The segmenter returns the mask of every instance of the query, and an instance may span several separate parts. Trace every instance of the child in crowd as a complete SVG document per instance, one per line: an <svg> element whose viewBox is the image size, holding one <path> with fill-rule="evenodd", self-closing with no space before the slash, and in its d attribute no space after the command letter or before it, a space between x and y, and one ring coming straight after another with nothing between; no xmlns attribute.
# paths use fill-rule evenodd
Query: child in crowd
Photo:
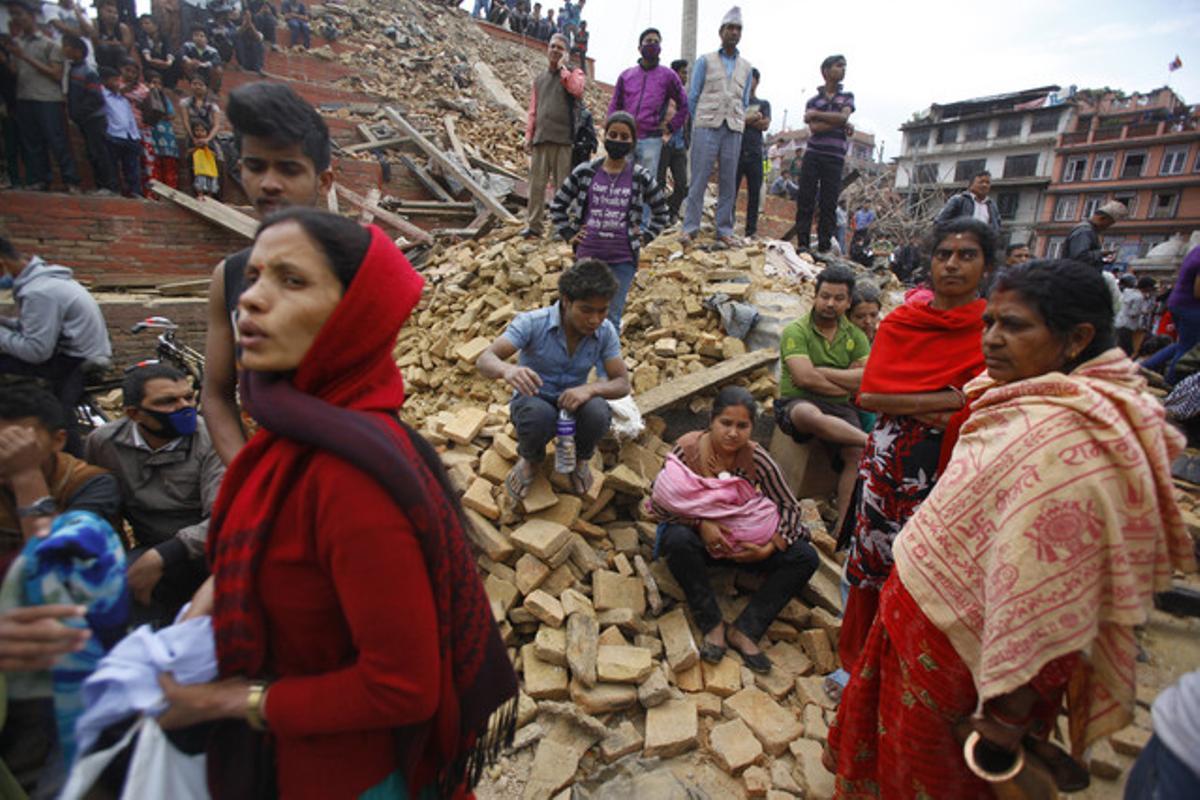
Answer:
<svg viewBox="0 0 1200 800"><path fill-rule="evenodd" d="M116 194L119 190L117 175L107 141L107 121L104 92L98 73L87 62L87 45L79 35L68 33L63 36L62 49L68 64L68 116L79 129L83 139L87 156L99 194Z"/></svg>
<svg viewBox="0 0 1200 800"><path fill-rule="evenodd" d="M195 195L199 198L207 196L215 197L219 196L219 188L218 171L215 153L208 143L207 138L209 132L204 122L198 119L192 121L192 133L193 145L190 150L193 175L193 187Z"/></svg>
<svg viewBox="0 0 1200 800"><path fill-rule="evenodd" d="M219 94L223 75L222 60L218 51L209 43L207 32L203 26L194 25L191 32L191 40L183 45L181 52L181 60L183 75L190 81L199 75L213 92Z"/></svg>
<svg viewBox="0 0 1200 800"><path fill-rule="evenodd" d="M153 71L147 71L146 76L151 92L159 94L165 107L165 115L152 125L151 129L154 151L153 178L173 188L179 188L179 149L173 125L175 109L169 95L163 88L163 80L161 74Z"/></svg>
<svg viewBox="0 0 1200 800"><path fill-rule="evenodd" d="M121 194L129 198L141 193L142 185L141 165L142 149L141 135L131 102L122 92L122 80L120 72L110 67L100 67L99 75L104 88L105 112L107 120L106 136L111 159L116 162L120 178Z"/></svg>
<svg viewBox="0 0 1200 800"><path fill-rule="evenodd" d="M1121 277L1121 307L1114 321L1119 346L1130 356L1139 352L1142 342L1150 330L1155 301L1154 296L1158 285L1152 277L1144 276L1135 280L1134 276L1126 274Z"/></svg>
<svg viewBox="0 0 1200 800"><path fill-rule="evenodd" d="M148 111L146 103L151 94L150 89L141 79L141 70L139 64L132 59L127 58L122 61L120 69L122 81L122 93L129 99L141 136L142 151L141 156L141 170L142 184L140 193L147 197L151 196L149 189L149 182L153 174L155 157L151 124L145 119Z"/></svg>

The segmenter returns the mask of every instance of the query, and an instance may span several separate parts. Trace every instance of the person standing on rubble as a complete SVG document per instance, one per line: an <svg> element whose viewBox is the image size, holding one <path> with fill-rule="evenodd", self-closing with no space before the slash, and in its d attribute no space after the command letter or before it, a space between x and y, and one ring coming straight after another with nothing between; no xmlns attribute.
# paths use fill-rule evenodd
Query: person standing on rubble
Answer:
<svg viewBox="0 0 1200 800"><path fill-rule="evenodd" d="M747 110L735 185L735 198L744 177L747 185L747 205L745 227L745 236L750 239L756 236L762 185L764 173L763 164L763 134L769 128L771 121L771 107L769 101L759 98L756 94L760 79L759 69L752 69L750 104Z"/></svg>
<svg viewBox="0 0 1200 800"><path fill-rule="evenodd" d="M691 113L683 126L677 130L666 143L659 164L657 179L658 184L665 192L667 171L671 173L673 188L668 200L669 214L669 224L674 224L678 219L679 212L688 191L688 182L687 161L691 130ZM682 85L686 85L689 65L686 60L679 59L671 62L671 68L678 76Z"/></svg>
<svg viewBox="0 0 1200 800"><path fill-rule="evenodd" d="M846 59L840 55L826 57L821 65L821 73L825 82L816 95L807 101L804 119L809 128L810 136L801 163L798 185L795 232L800 250L809 250L813 214L817 213L818 252L828 254L836 228L838 196L841 190L842 174L846 151L854 129L848 120L855 109L853 93L844 91L842 84L846 69Z"/></svg>
<svg viewBox="0 0 1200 800"><path fill-rule="evenodd" d="M523 500L546 458L546 447L554 437L561 411L575 417L576 468L568 475L574 492L584 496L591 488L594 480L589 464L599 439L609 430L612 412L607 400L625 397L631 390L627 367L621 356L618 332L608 317L609 306L619 286L608 266L597 259L584 259L561 274L558 284L560 299L550 306L516 315L504 333L479 356L475 367L484 378L502 379L515 389L510 404L510 417L516 428L519 458L505 481L506 492L515 505ZM593 367L608 377L591 383L586 382ZM519 353L516 365L507 360Z"/></svg>
<svg viewBox="0 0 1200 800"><path fill-rule="evenodd" d="M542 237L545 211L545 189L548 178L557 191L570 172L574 132L574 106L583 96L586 78L581 68L572 70L567 65L568 42L565 36L556 33L550 39L547 51L548 69L534 78L528 112L524 147L531 154L527 224L521 235L529 239Z"/></svg>
<svg viewBox="0 0 1200 800"><path fill-rule="evenodd" d="M332 187L331 147L328 129L320 114L288 85L258 81L232 91L226 108L241 155L238 165L244 190L257 213L263 217L289 206L316 207ZM250 247L226 257L213 271L208 298L205 380L201 392L201 407L214 446L226 464L230 463L246 441L237 399L237 364L233 327L238 300L245 283L244 275Z"/></svg>
<svg viewBox="0 0 1200 800"><path fill-rule="evenodd" d="M949 200L935 218L935 224L940 225L961 217L975 218L989 225L998 241L1001 231L1001 218L997 203L989 197L991 185L991 173L985 169L973 175L967 190L960 193Z"/></svg>
<svg viewBox="0 0 1200 800"><path fill-rule="evenodd" d="M660 63L662 36L657 28L648 28L640 34L638 42L640 57L636 65L623 71L618 78L608 110L610 119L616 112L628 112L636 122L637 130L635 158L637 163L653 176L658 174L663 148L675 133L682 130L687 121L689 108L683 85L676 72ZM663 122L670 101L675 105L675 113L668 121ZM642 222L645 226L650 220L650 206L643 208Z"/></svg>
<svg viewBox="0 0 1200 800"><path fill-rule="evenodd" d="M559 236L573 245L576 257L597 259L607 264L618 282L618 288L609 306L608 317L618 331L626 299L637 269L640 247L654 239L664 229L668 216L667 204L662 192L646 167L629 159L636 133L636 123L629 113L618 111L609 115L605 127L605 157L579 165L561 186L551 204L551 219ZM639 224L643 208L651 209L649 224L644 227Z"/></svg>
<svg viewBox="0 0 1200 800"><path fill-rule="evenodd" d="M737 46L742 34L742 13L736 5L723 18L719 29L722 45L720 50L700 57L694 65L687 101L693 115L691 162L691 178L681 240L686 247L694 239L700 228L704 197L714 162L719 172L719 199L716 214L716 237L722 247L735 245L733 234L737 168L746 116L751 94L751 64L740 56Z"/></svg>

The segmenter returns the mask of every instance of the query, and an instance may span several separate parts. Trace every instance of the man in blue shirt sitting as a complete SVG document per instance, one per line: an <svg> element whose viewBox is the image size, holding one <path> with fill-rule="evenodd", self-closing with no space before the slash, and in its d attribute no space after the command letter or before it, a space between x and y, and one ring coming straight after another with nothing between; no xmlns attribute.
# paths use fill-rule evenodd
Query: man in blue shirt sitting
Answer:
<svg viewBox="0 0 1200 800"><path fill-rule="evenodd" d="M506 381L515 391L509 409L517 433L519 459L506 480L506 488L515 503L525 497L546 454L546 445L554 438L560 409L575 417L576 468L570 477L573 490L584 495L594 482L588 464L601 437L608 431L612 416L607 400L629 395L631 388L616 329L607 318L609 305L617 289L617 282L607 265L597 259L584 259L564 272L559 279L560 300L551 306L517 315L504 333L479 356L476 365L482 376ZM587 384L588 375L593 367L608 378ZM519 352L516 365L506 361Z"/></svg>

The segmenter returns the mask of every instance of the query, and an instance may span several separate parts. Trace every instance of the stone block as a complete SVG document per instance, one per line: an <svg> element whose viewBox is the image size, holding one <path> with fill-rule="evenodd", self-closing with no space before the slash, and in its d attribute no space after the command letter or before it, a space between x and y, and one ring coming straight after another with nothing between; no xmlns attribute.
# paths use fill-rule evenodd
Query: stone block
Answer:
<svg viewBox="0 0 1200 800"><path fill-rule="evenodd" d="M741 672L741 666L733 657L727 654L721 661L716 664L701 662L704 675L705 690L721 698L730 697L742 689Z"/></svg>
<svg viewBox="0 0 1200 800"><path fill-rule="evenodd" d="M824 690L824 677L819 675L810 675L796 678L795 684L796 698L800 705L814 704L825 710L836 711L837 705Z"/></svg>
<svg viewBox="0 0 1200 800"><path fill-rule="evenodd" d="M644 737L629 720L623 720L600 744L600 751L602 760L609 764L625 756L643 749L644 743Z"/></svg>
<svg viewBox="0 0 1200 800"><path fill-rule="evenodd" d="M646 605L643 582L635 576L625 577L611 571L601 570L593 573L593 602L597 611L601 612L609 609L628 608L638 616L644 616Z"/></svg>
<svg viewBox="0 0 1200 800"><path fill-rule="evenodd" d="M722 698L705 691L690 694L691 699L696 703L698 711L701 717L718 718L722 717L723 711L723 707Z"/></svg>
<svg viewBox="0 0 1200 800"><path fill-rule="evenodd" d="M517 729L521 728L533 721L537 714L538 708L536 702L523 691L518 693L517 720Z"/></svg>
<svg viewBox="0 0 1200 800"><path fill-rule="evenodd" d="M486 410L474 407L466 407L458 411L450 422L443 427L442 434L455 443L462 445L468 445L473 441L485 425L488 415Z"/></svg>
<svg viewBox="0 0 1200 800"><path fill-rule="evenodd" d="M561 627L564 621L564 612L561 604L557 599L541 589L536 589L525 598L524 607L540 621L546 625L555 628Z"/></svg>
<svg viewBox="0 0 1200 800"><path fill-rule="evenodd" d="M771 787L770 776L766 769L760 766L753 766L748 768L742 776L748 798L765 798Z"/></svg>
<svg viewBox="0 0 1200 800"><path fill-rule="evenodd" d="M619 628L613 624L603 628L598 640L599 646L627 646L629 642Z"/></svg>
<svg viewBox="0 0 1200 800"><path fill-rule="evenodd" d="M823 629L817 628L803 631L799 642L819 674L827 674L836 670L839 665L838 657L834 654L828 635ZM796 674L805 674L803 671Z"/></svg>
<svg viewBox="0 0 1200 800"><path fill-rule="evenodd" d="M566 629L544 625L539 628L534 640L535 652L541 660L554 665L564 667L568 666L566 654Z"/></svg>
<svg viewBox="0 0 1200 800"><path fill-rule="evenodd" d="M1152 732L1133 726L1128 726L1110 737L1109 741L1113 749L1118 753L1135 758L1139 755L1148 743Z"/></svg>
<svg viewBox="0 0 1200 800"><path fill-rule="evenodd" d="M497 453L503 458L509 461L514 461L519 457L516 440L502 433L494 435L492 442L492 446Z"/></svg>
<svg viewBox="0 0 1200 800"><path fill-rule="evenodd" d="M774 789L787 793L788 797L801 795L803 790L792 775L793 759L783 756L772 762L770 766L771 783Z"/></svg>
<svg viewBox="0 0 1200 800"><path fill-rule="evenodd" d="M589 715L605 714L631 708L637 704L637 687L630 684L597 683L592 687L587 687L577 680L570 680L570 700Z"/></svg>
<svg viewBox="0 0 1200 800"><path fill-rule="evenodd" d="M731 775L737 775L747 767L757 762L763 755L762 745L742 720L736 719L716 725L709 734L709 746L718 764Z"/></svg>
<svg viewBox="0 0 1200 800"><path fill-rule="evenodd" d="M564 612L568 617L572 614L577 612L581 612L593 617L596 615L591 599L574 589L568 588L559 595L559 599L562 604Z"/></svg>
<svg viewBox="0 0 1200 800"><path fill-rule="evenodd" d="M782 641L791 642L798 641L800 633L794 626L788 623L777 619L771 623L765 634L768 639L774 642Z"/></svg>
<svg viewBox="0 0 1200 800"><path fill-rule="evenodd" d="M500 519L500 509L493 496L493 484L483 478L475 478L470 484L462 498L462 502L464 506L477 512L493 522Z"/></svg>
<svg viewBox="0 0 1200 800"><path fill-rule="evenodd" d="M821 708L817 705L809 704L804 706L802 713L802 721L804 728L804 737L822 742L827 740L829 731Z"/></svg>
<svg viewBox="0 0 1200 800"><path fill-rule="evenodd" d="M511 583L490 574L484 581L484 588L490 602L499 604L504 614L508 613L515 603L519 595L517 588Z"/></svg>
<svg viewBox="0 0 1200 800"><path fill-rule="evenodd" d="M657 638L651 635L637 634L634 638L634 645L649 650L655 659L661 659L664 655L664 648L662 642Z"/></svg>
<svg viewBox="0 0 1200 800"><path fill-rule="evenodd" d="M582 500L576 495L556 495L557 499L553 505L534 514L534 518L553 522L570 527L577 521L582 510Z"/></svg>
<svg viewBox="0 0 1200 800"><path fill-rule="evenodd" d="M788 749L788 743L802 735L802 725L792 712L776 703L769 695L756 687L750 686L725 700L725 706L734 715L743 720L759 740L768 754L776 757Z"/></svg>
<svg viewBox="0 0 1200 800"><path fill-rule="evenodd" d="M525 553L517 561L515 569L515 584L523 595L531 593L541 585L551 571L547 565L535 556L529 553Z"/></svg>
<svg viewBox="0 0 1200 800"><path fill-rule="evenodd" d="M454 351L455 357L460 361L472 366L480 355L490 346L491 342L487 337L479 336L459 345Z"/></svg>
<svg viewBox="0 0 1200 800"><path fill-rule="evenodd" d="M566 669L542 660L536 653L536 647L532 642L523 646L521 650L525 691L534 700L565 700L568 696L568 675Z"/></svg>
<svg viewBox="0 0 1200 800"><path fill-rule="evenodd" d="M599 643L599 628L595 617L584 612L576 612L571 614L567 619L565 642L566 649L565 654L567 662L571 669L572 675L586 687L593 687L597 678L597 662Z"/></svg>
<svg viewBox="0 0 1200 800"><path fill-rule="evenodd" d="M634 569L627 556L623 553L617 553L613 560L613 566L619 575L626 577L631 577L634 573Z"/></svg>
<svg viewBox="0 0 1200 800"><path fill-rule="evenodd" d="M646 730L643 756L648 758L656 756L666 758L680 755L696 747L699 734L698 716L695 703L689 699L672 699L648 710L646 714Z"/></svg>
<svg viewBox="0 0 1200 800"><path fill-rule="evenodd" d="M618 464L612 471L606 474L605 486L623 494L639 498L650 492L650 482L632 468L625 464Z"/></svg>
<svg viewBox="0 0 1200 800"><path fill-rule="evenodd" d="M779 642L764 650L772 662L772 670L767 675L756 675L755 683L779 701L794 689L795 677L812 672L812 663L805 654L792 645L785 642Z"/></svg>
<svg viewBox="0 0 1200 800"><path fill-rule="evenodd" d="M683 608L679 607L659 618L658 623L659 636L662 641L668 664L676 671L688 669L699 663L699 651Z"/></svg>
<svg viewBox="0 0 1200 800"><path fill-rule="evenodd" d="M572 537L570 559L571 563L585 575L589 575L598 570L605 568L606 564L604 560L588 542L579 534L572 531Z"/></svg>
<svg viewBox="0 0 1200 800"><path fill-rule="evenodd" d="M666 675L663 669L656 665L651 671L649 675L638 687L638 695L639 703L645 708L652 708L664 702L671 697L672 691Z"/></svg>
<svg viewBox="0 0 1200 800"><path fill-rule="evenodd" d="M597 661L597 675L600 681L619 683L640 683L649 676L653 668L653 661L648 650L630 646L599 646Z"/></svg>
<svg viewBox="0 0 1200 800"><path fill-rule="evenodd" d="M805 800L830 800L834 795L834 776L825 770L821 761L823 746L815 740L804 738L797 738L789 744L791 752L795 758L797 766L795 772L796 777L804 793Z"/></svg>
<svg viewBox="0 0 1200 800"><path fill-rule="evenodd" d="M548 479L543 475L539 473L535 477L529 488L528 492L522 501L522 507L527 514L535 514L550 508L558 503L558 497L555 493Z"/></svg>
<svg viewBox="0 0 1200 800"><path fill-rule="evenodd" d="M639 536L636 528L627 526L618 526L607 529L607 533L613 543L614 547L618 552L628 555L636 554L640 548Z"/></svg>
<svg viewBox="0 0 1200 800"><path fill-rule="evenodd" d="M701 666L699 663L687 669L673 671L676 686L681 690L689 693L700 692L705 689L704 678Z"/></svg>
<svg viewBox="0 0 1200 800"><path fill-rule="evenodd" d="M543 520L532 519L527 521L513 532L510 537L513 544L549 563L552 557L557 556L570 540L570 531L563 525Z"/></svg>
<svg viewBox="0 0 1200 800"><path fill-rule="evenodd" d="M498 530L490 521L477 511L468 508L464 510L467 523L465 532L473 545L495 562L505 562L513 556L515 549L508 537Z"/></svg>
<svg viewBox="0 0 1200 800"><path fill-rule="evenodd" d="M513 466L513 462L503 458L494 448L485 451L480 460L479 471L479 476L485 478L494 484L498 485L502 484Z"/></svg>

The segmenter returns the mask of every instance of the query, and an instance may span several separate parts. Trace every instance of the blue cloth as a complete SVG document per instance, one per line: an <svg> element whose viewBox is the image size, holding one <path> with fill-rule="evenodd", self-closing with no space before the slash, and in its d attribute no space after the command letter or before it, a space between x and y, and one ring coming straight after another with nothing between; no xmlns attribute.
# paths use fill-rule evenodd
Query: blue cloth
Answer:
<svg viewBox="0 0 1200 800"><path fill-rule="evenodd" d="M635 276L637 267L633 262L625 262L626 263L609 264L610 269L618 282L618 289L610 304L608 318L619 333L621 319L626 302L628 293Z"/></svg>
<svg viewBox="0 0 1200 800"><path fill-rule="evenodd" d="M700 56L693 66L691 79L688 92L688 108L694 111L698 106L698 102L706 80L707 60L706 56ZM731 77L741 51L735 50L733 56L727 55L722 48L718 52L727 78ZM743 108L749 107L750 102L752 81L747 80L743 94Z"/></svg>
<svg viewBox="0 0 1200 800"><path fill-rule="evenodd" d="M87 610L84 621L68 621L64 624L90 628L93 635L82 650L61 657L51 670L58 733L65 760L70 764L75 752L74 725L85 709L81 685L94 670L108 648L123 634L130 607L126 581L126 562L122 542L109 523L92 512L74 511L56 517L48 537L29 539L22 553L24 603L29 606L63 603L83 605Z"/></svg>
<svg viewBox="0 0 1200 800"><path fill-rule="evenodd" d="M1124 800L1193 800L1200 795L1200 776L1166 746L1156 733L1138 757L1127 779Z"/></svg>
<svg viewBox="0 0 1200 800"><path fill-rule="evenodd" d="M690 170L691 177L683 226L684 234L693 235L699 230L703 208L703 198L714 161L719 165L719 195L716 216L716 231L718 237L732 236L734 228L734 208L737 187L736 180L742 134L733 131L723 123L720 128L709 128L697 127L693 129Z"/></svg>
<svg viewBox="0 0 1200 800"><path fill-rule="evenodd" d="M106 86L103 91L105 100L105 111L107 122L107 135L115 139L141 141L141 133L138 127L131 103L126 96L110 91Z"/></svg>
<svg viewBox="0 0 1200 800"><path fill-rule="evenodd" d="M544 380L539 393L556 397L566 390L586 383L589 371L594 367L602 367L604 362L620 356L620 345L617 330L607 319L595 333L581 338L573 354L568 353L565 329L561 317L561 303L517 315L510 323L503 336L520 351L518 365L530 368Z"/></svg>
<svg viewBox="0 0 1200 800"><path fill-rule="evenodd" d="M106 727L133 714L148 713L156 716L167 710L157 676L165 672L172 673L176 681L182 684L206 683L217 679L217 664L211 616L202 616L155 631L148 625L141 626L120 641L99 663L96 669L83 683L82 694L86 709L75 725L75 735L78 753L86 754Z"/></svg>

